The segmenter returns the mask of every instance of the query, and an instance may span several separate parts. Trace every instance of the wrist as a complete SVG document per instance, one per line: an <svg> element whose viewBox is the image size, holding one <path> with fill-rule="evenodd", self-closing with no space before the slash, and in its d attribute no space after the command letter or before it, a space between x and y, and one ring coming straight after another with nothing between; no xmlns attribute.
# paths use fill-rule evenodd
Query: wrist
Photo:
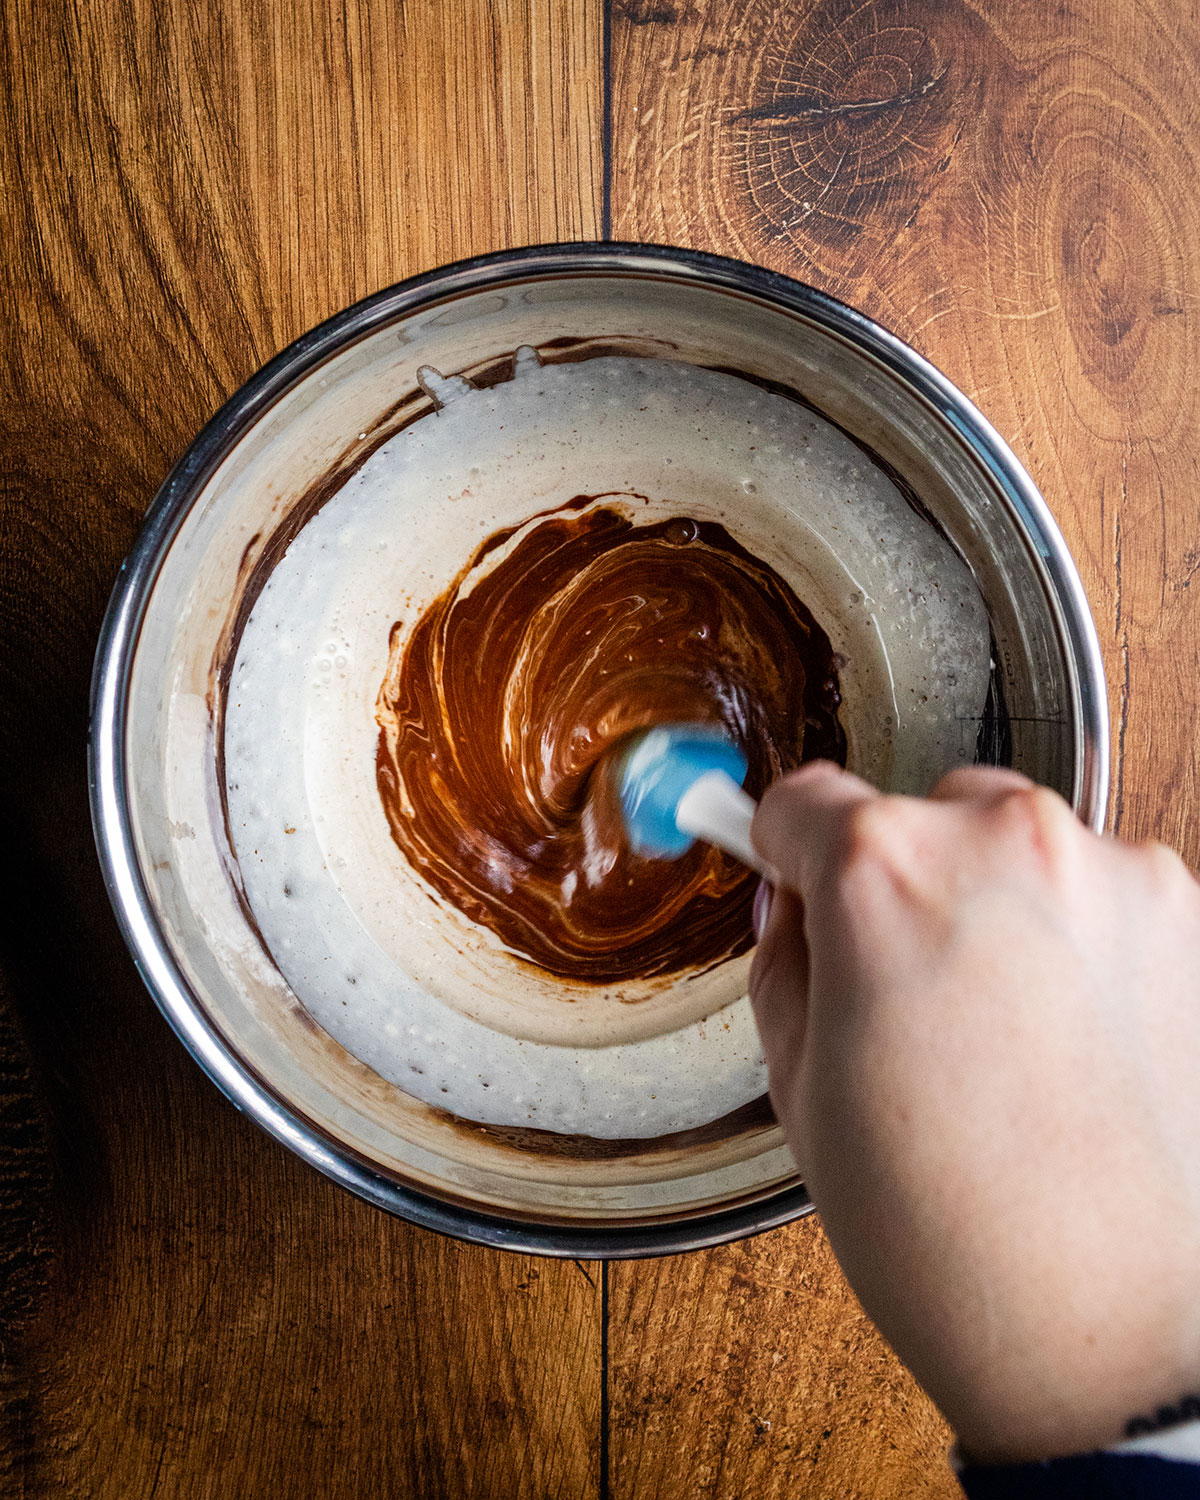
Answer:
<svg viewBox="0 0 1200 1500"><path fill-rule="evenodd" d="M967 1416L955 1425L957 1463L984 1466L1046 1461L1091 1452L1115 1449L1135 1439L1156 1438L1173 1430L1200 1422L1200 1385L1178 1396L1123 1417L1113 1415L1118 1409L1112 1402L1088 1406L1070 1398L1067 1403L1048 1401L1035 1412L994 1410L977 1419Z"/></svg>

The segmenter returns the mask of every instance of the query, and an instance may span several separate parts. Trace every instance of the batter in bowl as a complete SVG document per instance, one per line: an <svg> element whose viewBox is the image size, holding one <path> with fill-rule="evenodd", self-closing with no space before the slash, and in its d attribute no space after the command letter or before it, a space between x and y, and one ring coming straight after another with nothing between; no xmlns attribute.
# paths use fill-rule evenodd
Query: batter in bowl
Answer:
<svg viewBox="0 0 1200 1500"><path fill-rule="evenodd" d="M634 860L588 794L590 770L624 735L657 720L722 721L751 756L752 791L808 754L834 755L881 786L917 792L972 754L989 678L989 625L970 571L871 459L838 429L797 402L731 375L664 360L612 356L544 366L527 350L508 379L483 390L427 373L440 408L392 437L308 521L272 569L244 628L229 683L224 742L229 820L241 878L265 947L310 1015L351 1052L412 1095L468 1120L623 1140L697 1128L761 1096L766 1076L746 996L751 880L716 850L696 850L674 865Z"/></svg>

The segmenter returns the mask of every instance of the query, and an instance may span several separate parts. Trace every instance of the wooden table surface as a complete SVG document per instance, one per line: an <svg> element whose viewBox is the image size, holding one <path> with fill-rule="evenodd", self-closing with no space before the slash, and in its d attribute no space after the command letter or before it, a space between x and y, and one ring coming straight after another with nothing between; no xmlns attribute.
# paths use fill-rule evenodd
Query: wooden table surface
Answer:
<svg viewBox="0 0 1200 1500"><path fill-rule="evenodd" d="M561 1264L464 1247L395 1222L327 1184L228 1107L171 1038L123 950L98 877L87 816L84 753L89 665L106 596L156 487L195 430L254 369L316 321L373 290L456 257L529 242L609 237L690 245L762 262L834 291L914 343L977 400L1042 486L1080 566L1106 651L1116 758L1111 821L1129 835L1159 834L1198 863L1196 688L1200 678L1198 22L1185 0L376 0L7 0L0 49L3 319L0 664L3 833L18 881L3 904L0 960L9 1001L0 1026L0 1213L5 1221L0 1469L8 1494L96 1497L512 1497L953 1496L944 1425L855 1305L814 1219L729 1248L645 1264Z"/></svg>

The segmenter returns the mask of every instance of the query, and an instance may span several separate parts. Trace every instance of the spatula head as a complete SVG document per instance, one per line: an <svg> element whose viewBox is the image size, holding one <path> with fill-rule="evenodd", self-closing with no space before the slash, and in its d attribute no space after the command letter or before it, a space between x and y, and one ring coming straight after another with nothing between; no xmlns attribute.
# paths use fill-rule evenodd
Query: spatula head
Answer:
<svg viewBox="0 0 1200 1500"><path fill-rule="evenodd" d="M740 786L747 772L747 758L720 727L702 724L669 724L656 727L633 738L621 756L617 777L621 811L632 849L648 857L676 858L695 842L692 836L681 831L676 824L676 809L683 794L701 775L714 770L726 771Z"/></svg>

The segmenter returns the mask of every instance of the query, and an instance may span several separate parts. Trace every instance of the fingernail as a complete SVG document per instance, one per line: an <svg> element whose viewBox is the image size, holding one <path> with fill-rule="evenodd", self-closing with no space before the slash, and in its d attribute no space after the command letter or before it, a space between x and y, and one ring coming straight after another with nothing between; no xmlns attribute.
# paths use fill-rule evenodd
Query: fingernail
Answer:
<svg viewBox="0 0 1200 1500"><path fill-rule="evenodd" d="M752 915L753 928L756 941L760 941L769 917L773 892L770 884L765 880L761 880L757 889L753 904Z"/></svg>

